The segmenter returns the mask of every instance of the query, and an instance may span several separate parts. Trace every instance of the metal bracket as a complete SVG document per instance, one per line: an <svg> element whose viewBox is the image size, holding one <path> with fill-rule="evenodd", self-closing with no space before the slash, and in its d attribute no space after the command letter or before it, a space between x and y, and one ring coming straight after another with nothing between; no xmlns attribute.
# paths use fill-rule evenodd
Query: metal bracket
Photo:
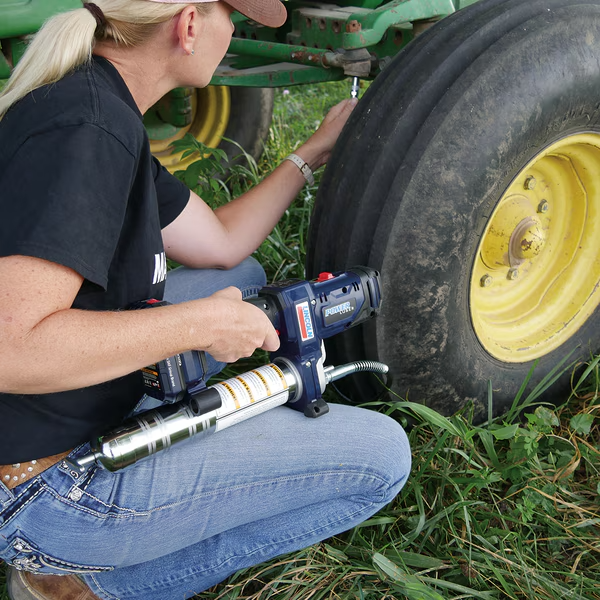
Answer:
<svg viewBox="0 0 600 600"><path fill-rule="evenodd" d="M366 48L351 50L339 50L327 53L324 57L324 65L331 67L338 67L343 69L345 75L354 77L367 78L370 74L376 65L376 60L369 52Z"/></svg>
<svg viewBox="0 0 600 600"><path fill-rule="evenodd" d="M377 66L377 59L365 48L350 50L339 49L335 51L263 41L233 38L229 49L230 53L217 70L212 82L213 85L236 85L236 79L244 79L243 84L270 87L302 83L304 78L311 78L322 81L337 80L347 77L367 78ZM271 64L258 67L243 68L245 57L282 61L275 64Z"/></svg>
<svg viewBox="0 0 600 600"><path fill-rule="evenodd" d="M350 16L346 24L346 31L343 37L343 47L349 49L372 46L380 42L388 28L394 25L446 16L456 11L452 0L431 0L427 2L420 0L394 0L366 13L358 12Z"/></svg>
<svg viewBox="0 0 600 600"><path fill-rule="evenodd" d="M327 403L321 398L307 405L304 410L304 416L311 418L317 418L326 414L329 412L329 407Z"/></svg>

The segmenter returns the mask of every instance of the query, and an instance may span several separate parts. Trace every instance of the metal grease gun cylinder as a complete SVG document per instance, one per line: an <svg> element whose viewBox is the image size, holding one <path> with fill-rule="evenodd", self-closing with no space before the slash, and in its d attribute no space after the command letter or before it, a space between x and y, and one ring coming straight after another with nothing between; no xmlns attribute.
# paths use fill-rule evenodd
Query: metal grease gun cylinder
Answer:
<svg viewBox="0 0 600 600"><path fill-rule="evenodd" d="M91 453L77 459L73 466L82 471L91 463L96 462L110 471L117 471L193 436L207 435L221 430L280 405L295 401L302 386L301 378L292 363L284 359L277 359L277 364L272 363L219 383L197 393L187 400L172 404L165 404L155 409L134 416L109 433L95 439L91 445Z"/></svg>

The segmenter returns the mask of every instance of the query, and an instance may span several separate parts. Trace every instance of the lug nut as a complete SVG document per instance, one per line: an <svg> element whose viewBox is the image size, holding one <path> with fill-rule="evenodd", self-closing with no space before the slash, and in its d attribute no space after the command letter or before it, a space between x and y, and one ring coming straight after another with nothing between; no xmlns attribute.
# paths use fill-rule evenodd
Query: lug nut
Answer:
<svg viewBox="0 0 600 600"><path fill-rule="evenodd" d="M525 190L530 190L530 191L535 189L537 183L535 178L531 176L531 177L526 178L524 186Z"/></svg>
<svg viewBox="0 0 600 600"><path fill-rule="evenodd" d="M549 204L546 200L542 200L539 204L537 210L538 213L544 213L548 212L549 208Z"/></svg>
<svg viewBox="0 0 600 600"><path fill-rule="evenodd" d="M485 288L491 286L493 282L493 278L488 274L485 275L480 278L480 285Z"/></svg>
<svg viewBox="0 0 600 600"><path fill-rule="evenodd" d="M510 268L508 272L507 277L509 280L515 280L519 277L519 273L518 269L514 268Z"/></svg>

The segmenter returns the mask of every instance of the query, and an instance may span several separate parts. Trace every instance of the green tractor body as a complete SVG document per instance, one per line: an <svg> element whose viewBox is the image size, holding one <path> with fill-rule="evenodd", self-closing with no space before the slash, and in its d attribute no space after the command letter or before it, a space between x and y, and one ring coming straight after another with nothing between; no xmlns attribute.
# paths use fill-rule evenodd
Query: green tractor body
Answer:
<svg viewBox="0 0 600 600"><path fill-rule="evenodd" d="M275 87L340 79L350 75L373 79L385 63L421 31L435 21L478 0L397 0L387 3L374 0L358 0L354 2L343 1L336 5L288 2L289 19L278 31L251 23L239 15L234 19L237 27L228 58L211 83L218 85L262 87ZM16 63L21 55L28 36L36 32L47 18L61 12L81 7L80 0L0 0L0 40L3 52L0 56L0 80L9 77L11 65Z"/></svg>

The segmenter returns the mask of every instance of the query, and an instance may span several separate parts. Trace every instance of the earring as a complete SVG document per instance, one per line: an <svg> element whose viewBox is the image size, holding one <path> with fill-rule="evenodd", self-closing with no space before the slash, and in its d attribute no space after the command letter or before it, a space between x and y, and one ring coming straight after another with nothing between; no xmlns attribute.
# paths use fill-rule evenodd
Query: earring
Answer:
<svg viewBox="0 0 600 600"><path fill-rule="evenodd" d="M191 54L192 56L195 55L195 51L196 50L192 49Z"/></svg>

